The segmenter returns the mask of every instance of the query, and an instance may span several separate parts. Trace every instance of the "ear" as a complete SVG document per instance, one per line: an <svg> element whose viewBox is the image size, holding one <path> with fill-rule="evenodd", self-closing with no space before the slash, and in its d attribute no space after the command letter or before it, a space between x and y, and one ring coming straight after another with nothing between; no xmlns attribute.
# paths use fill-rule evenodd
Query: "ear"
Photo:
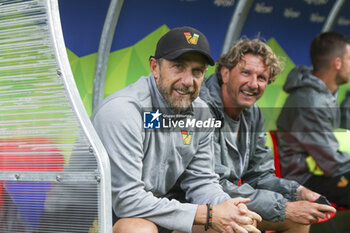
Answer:
<svg viewBox="0 0 350 233"><path fill-rule="evenodd" d="M151 57L149 61L149 65L150 65L151 72L155 78L156 79L158 79L160 71L160 67L158 61L153 57Z"/></svg>
<svg viewBox="0 0 350 233"><path fill-rule="evenodd" d="M332 66L337 70L341 70L340 69L342 66L342 59L339 57L335 57L337 58L334 58L332 62Z"/></svg>
<svg viewBox="0 0 350 233"><path fill-rule="evenodd" d="M220 71L220 72L222 79L222 80L224 84L228 82L229 81L230 71L227 67L223 66Z"/></svg>

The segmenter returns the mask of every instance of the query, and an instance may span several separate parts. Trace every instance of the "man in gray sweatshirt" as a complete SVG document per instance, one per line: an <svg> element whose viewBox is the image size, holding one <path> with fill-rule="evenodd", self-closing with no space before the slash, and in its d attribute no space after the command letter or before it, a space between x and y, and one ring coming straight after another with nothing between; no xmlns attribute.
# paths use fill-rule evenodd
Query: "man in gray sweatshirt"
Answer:
<svg viewBox="0 0 350 233"><path fill-rule="evenodd" d="M350 72L350 39L342 34L334 32L319 33L313 40L310 47L310 54L313 70L303 66L299 66L292 70L289 74L283 88L289 95L278 118L277 125L279 131L278 136L282 176L295 180L307 187L326 196L331 201L342 207L350 209L350 154L341 150L333 130L340 127L340 112L337 100L337 92L340 85L347 83Z"/></svg>
<svg viewBox="0 0 350 233"><path fill-rule="evenodd" d="M149 76L140 78L137 82L109 96L92 116L93 123L110 157L112 176L112 200L116 223L113 228L113 232L121 233L126 232L170 232L174 230L191 233L193 225L203 225L206 230L210 228L219 232L260 232L253 226L261 219L259 215L247 209L246 204L250 199L238 198L232 199L224 192L218 182L218 178L213 169L213 147L212 140L214 127L220 125L211 115L205 103L197 97L208 65L214 65L213 60L210 56L209 44L205 36L199 31L190 27L173 28L158 41L155 56L150 57L149 63L151 71ZM178 191L182 191L186 194L183 203L176 199Z"/></svg>
<svg viewBox="0 0 350 233"><path fill-rule="evenodd" d="M333 207L313 203L320 195L300 186L297 182L279 178L274 175L274 163L271 150L265 146L266 138L263 113L255 103L264 93L266 86L273 81L275 77L280 71L280 63L271 49L263 41L244 39L233 45L227 53L221 56L216 68L216 73L206 78L199 95L209 106L215 118L223 119L223 127L215 130L214 140L215 170L220 176L220 183L225 191L232 197L247 197L251 200L247 205L249 209L253 210L262 216L263 220L257 227L261 230L275 230L279 232L296 232L301 233L309 231L309 224L325 217L324 212L336 212Z"/></svg>

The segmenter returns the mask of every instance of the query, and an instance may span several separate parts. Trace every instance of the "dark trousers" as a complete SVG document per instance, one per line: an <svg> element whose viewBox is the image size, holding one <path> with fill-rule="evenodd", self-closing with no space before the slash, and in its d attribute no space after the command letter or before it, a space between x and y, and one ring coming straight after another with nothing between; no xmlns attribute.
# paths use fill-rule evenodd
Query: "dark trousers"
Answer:
<svg viewBox="0 0 350 233"><path fill-rule="evenodd" d="M343 208L350 209L350 172L349 172L342 175L335 177L313 176L305 182L304 186L310 189L327 197L329 201L334 203L338 206Z"/></svg>

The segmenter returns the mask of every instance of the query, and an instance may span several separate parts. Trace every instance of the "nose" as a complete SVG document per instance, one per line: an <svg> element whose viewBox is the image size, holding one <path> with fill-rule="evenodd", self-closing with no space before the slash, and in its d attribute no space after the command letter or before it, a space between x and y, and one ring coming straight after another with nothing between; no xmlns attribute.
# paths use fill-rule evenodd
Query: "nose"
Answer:
<svg viewBox="0 0 350 233"><path fill-rule="evenodd" d="M257 75L252 75L250 79L249 80L248 84L249 88L253 89L257 89L258 87L258 80Z"/></svg>
<svg viewBox="0 0 350 233"><path fill-rule="evenodd" d="M193 86L194 78L194 77L191 71L189 70L188 70L185 72L184 73L181 80L183 85L187 87Z"/></svg>

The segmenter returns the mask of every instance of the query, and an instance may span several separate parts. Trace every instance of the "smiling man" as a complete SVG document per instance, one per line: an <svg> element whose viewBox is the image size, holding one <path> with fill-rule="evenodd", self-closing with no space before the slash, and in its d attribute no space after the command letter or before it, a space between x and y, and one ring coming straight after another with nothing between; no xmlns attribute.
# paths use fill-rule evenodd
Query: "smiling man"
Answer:
<svg viewBox="0 0 350 233"><path fill-rule="evenodd" d="M189 118L204 122L211 116L207 107L203 101L197 98L208 64L213 65L213 60L210 56L209 44L205 36L199 31L190 27L173 28L158 41L155 56L149 59L151 74L146 77L142 77L135 83L109 96L92 116L93 123L110 157L112 176L112 199L114 214L114 223L113 232L124 233L148 233L180 231L185 232L191 232L193 225L202 225L202 229L212 229L219 232L235 232L240 233L259 232L254 226L255 222L261 220L260 216L253 212L249 211L245 205L250 199L239 198L231 199L222 189L218 182L218 178L213 169L213 151L212 142L213 128L208 128L195 130L185 127L180 130L173 127L169 128L161 127L161 118L167 116L173 122ZM179 190L185 193L185 198L182 203L176 198Z"/></svg>
<svg viewBox="0 0 350 233"><path fill-rule="evenodd" d="M247 205L249 209L254 211L261 215L264 221L257 225L260 230L275 230L279 232L296 232L301 233L309 231L309 224L317 221L317 217L324 218L326 212L335 212L334 208L324 205L313 203L320 195L305 188L294 181L277 178L274 174L274 163L271 150L265 146L266 140L264 125L264 120L262 112L255 103L264 93L267 85L273 81L275 76L280 72L281 65L276 56L266 44L256 39L252 40L245 39L234 44L227 53L221 56L217 64L216 73L206 78L201 90L200 97L206 101L215 117L223 119L224 127L216 129L214 137L215 170L220 176L220 183L225 191L232 197L247 197L251 200Z"/></svg>

